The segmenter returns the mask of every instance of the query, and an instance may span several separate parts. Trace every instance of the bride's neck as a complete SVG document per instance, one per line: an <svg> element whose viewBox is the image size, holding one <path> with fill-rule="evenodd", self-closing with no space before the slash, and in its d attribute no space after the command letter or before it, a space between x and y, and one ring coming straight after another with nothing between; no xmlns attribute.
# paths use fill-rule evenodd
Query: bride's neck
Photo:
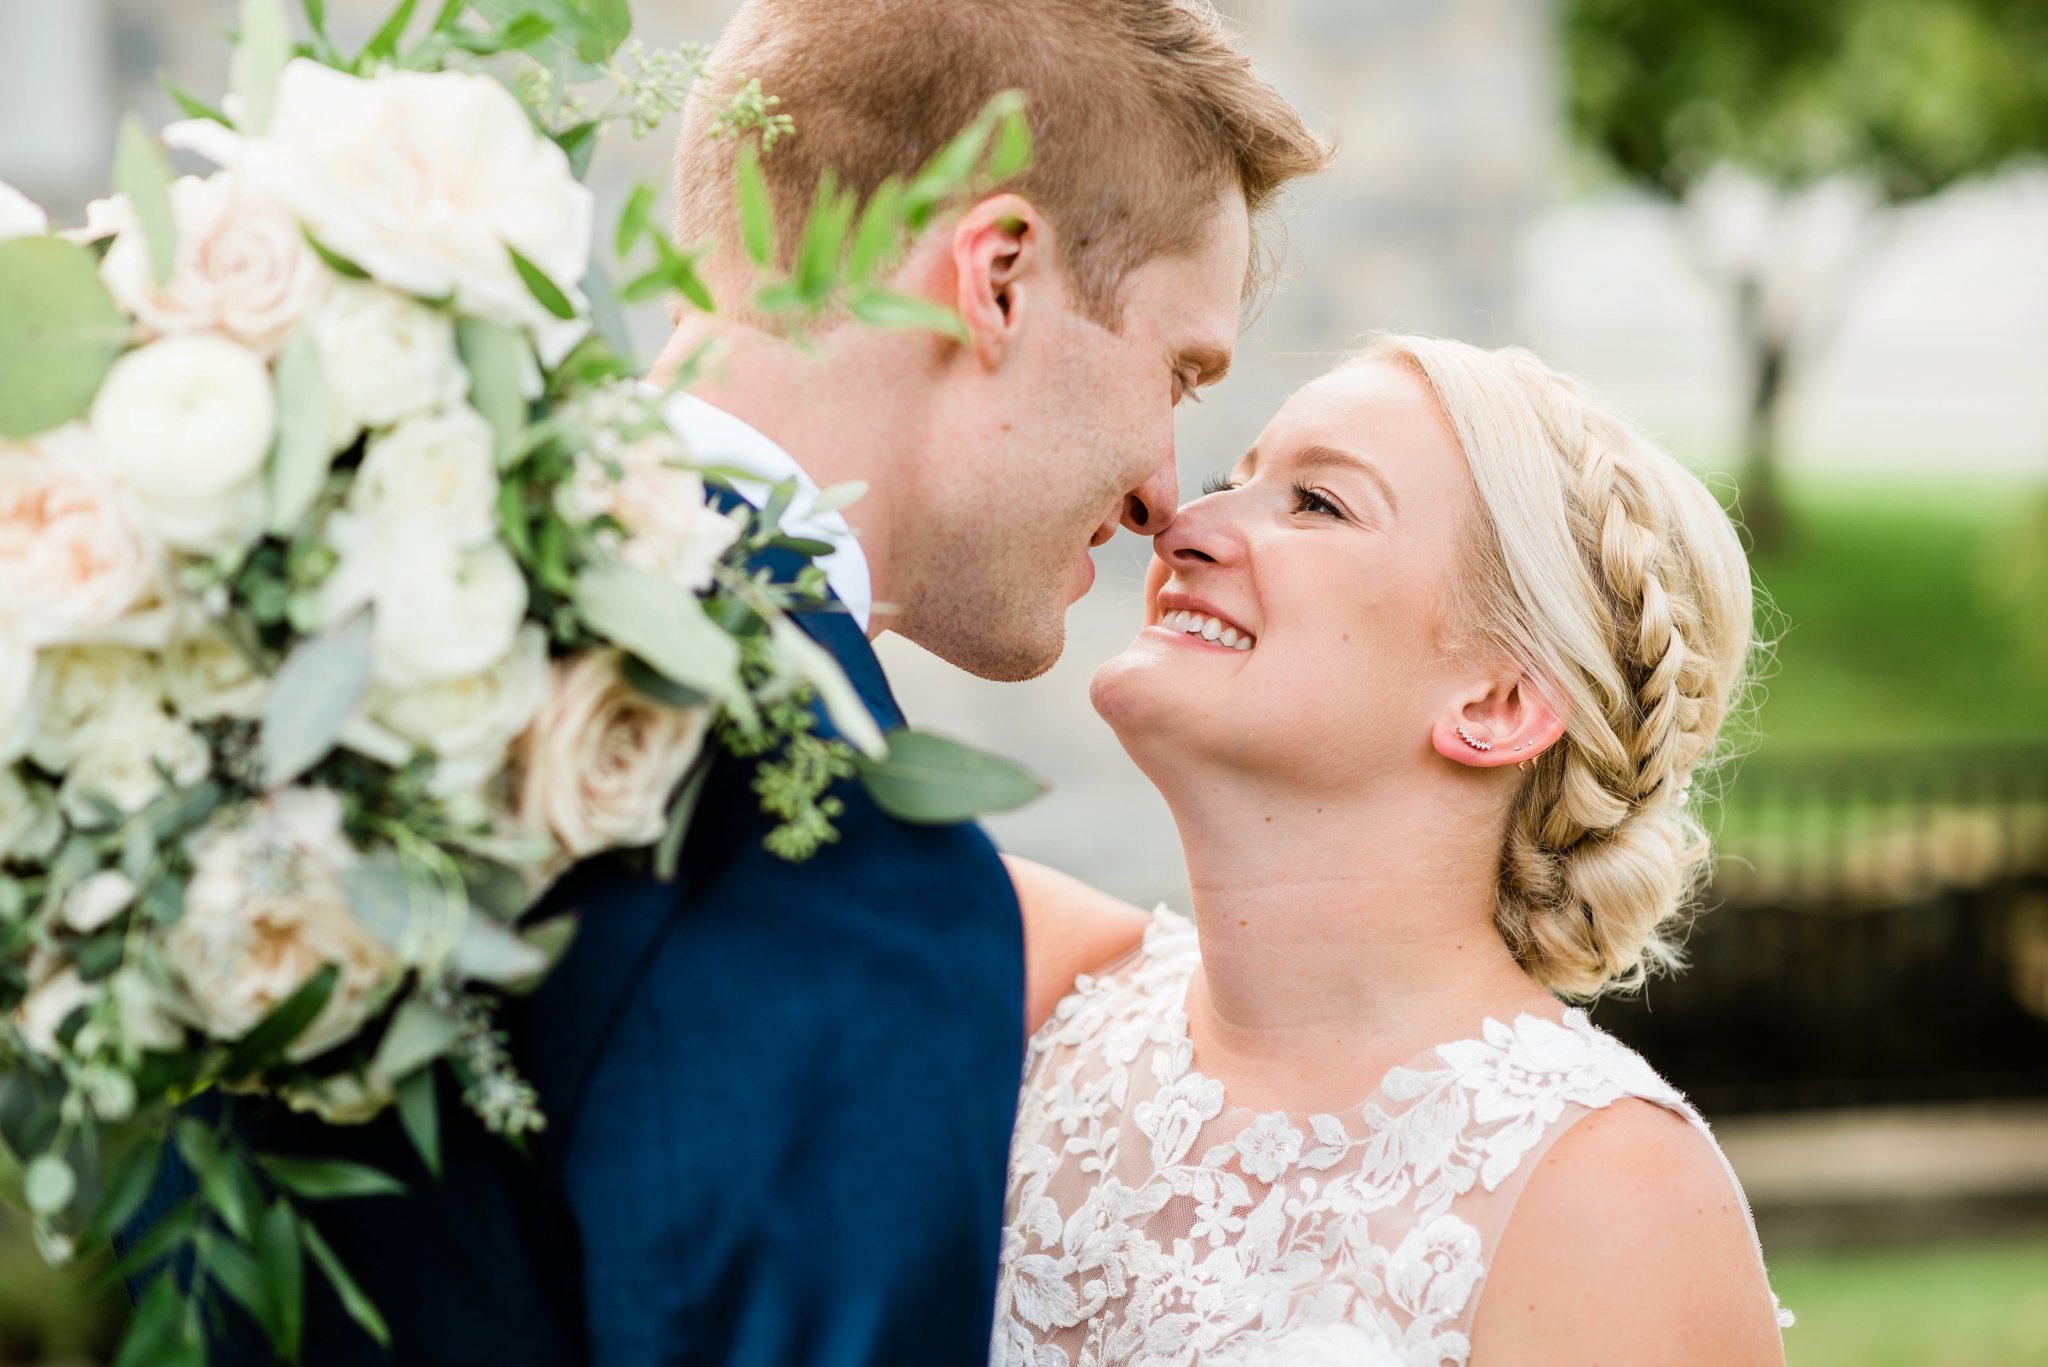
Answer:
<svg viewBox="0 0 2048 1367"><path fill-rule="evenodd" d="M1516 964L1492 923L1502 830L1499 817L1454 784L1437 786L1426 776L1340 796L1291 793L1283 782L1260 783L1207 776L1170 797L1186 853L1204 964L1189 990L1188 1011L1198 1068L1224 1081L1234 1104L1296 1111L1340 1108L1364 1098L1388 1068L1406 1063L1434 1044L1475 1032L1484 1016L1557 1009Z"/></svg>

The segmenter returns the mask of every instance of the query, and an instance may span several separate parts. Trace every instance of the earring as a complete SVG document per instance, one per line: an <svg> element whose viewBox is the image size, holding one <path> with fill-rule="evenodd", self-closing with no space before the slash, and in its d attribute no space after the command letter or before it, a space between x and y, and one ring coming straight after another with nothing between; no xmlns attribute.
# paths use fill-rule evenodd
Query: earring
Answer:
<svg viewBox="0 0 2048 1367"><path fill-rule="evenodd" d="M1461 724L1456 727L1457 735L1474 749L1481 752L1490 751L1493 747L1492 742L1475 739Z"/></svg>

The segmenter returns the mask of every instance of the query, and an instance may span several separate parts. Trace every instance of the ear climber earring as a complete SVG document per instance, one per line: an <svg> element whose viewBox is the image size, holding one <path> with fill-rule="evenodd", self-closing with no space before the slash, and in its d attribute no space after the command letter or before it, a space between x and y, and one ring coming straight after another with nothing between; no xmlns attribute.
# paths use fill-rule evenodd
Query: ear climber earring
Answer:
<svg viewBox="0 0 2048 1367"><path fill-rule="evenodd" d="M1492 742L1475 739L1463 726L1456 726L1456 733L1469 746L1480 752L1490 751L1493 747Z"/></svg>

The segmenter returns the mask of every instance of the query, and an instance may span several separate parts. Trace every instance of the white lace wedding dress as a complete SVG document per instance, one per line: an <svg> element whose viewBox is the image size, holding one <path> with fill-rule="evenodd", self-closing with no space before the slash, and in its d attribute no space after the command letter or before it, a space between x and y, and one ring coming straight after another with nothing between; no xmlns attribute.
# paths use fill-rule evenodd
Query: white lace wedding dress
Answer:
<svg viewBox="0 0 2048 1367"><path fill-rule="evenodd" d="M1707 1132L1698 1114L1635 1053L1569 1010L1562 1025L1523 1014L1512 1027L1487 1019L1482 1038L1443 1044L1388 1076L1369 1100L1347 1115L1256 1114L1227 1104L1222 1083L1194 1071L1182 1002L1199 955L1192 923L1161 909L1139 949L1095 978L1083 977L1031 1042L1012 1152L992 1363L1012 1367L1463 1367L1487 1266L1522 1187L1543 1153L1576 1120L1625 1096L1673 1109Z"/></svg>

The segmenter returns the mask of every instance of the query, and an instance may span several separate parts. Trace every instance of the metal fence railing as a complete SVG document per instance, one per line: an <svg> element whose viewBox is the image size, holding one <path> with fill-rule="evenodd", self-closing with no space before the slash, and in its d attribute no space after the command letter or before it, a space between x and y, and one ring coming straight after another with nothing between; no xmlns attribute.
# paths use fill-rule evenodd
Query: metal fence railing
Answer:
<svg viewBox="0 0 2048 1367"><path fill-rule="evenodd" d="M1970 889L2017 877L2048 873L2048 742L2005 745L1962 745L1819 755L1756 755L1743 762L1708 821L1719 833L1713 899L1799 904L1885 905L1921 899L1941 890Z"/></svg>

